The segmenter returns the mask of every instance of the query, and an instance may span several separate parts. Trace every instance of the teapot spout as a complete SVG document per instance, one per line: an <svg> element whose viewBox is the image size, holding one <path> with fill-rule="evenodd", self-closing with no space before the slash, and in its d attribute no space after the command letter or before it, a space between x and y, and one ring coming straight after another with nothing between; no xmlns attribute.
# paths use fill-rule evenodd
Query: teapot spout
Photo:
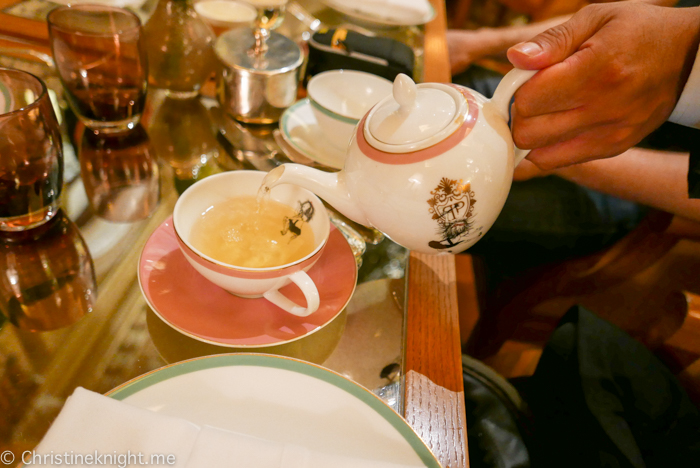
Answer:
<svg viewBox="0 0 700 468"><path fill-rule="evenodd" d="M346 185L345 172L329 173L298 164L287 163L279 166L269 172L263 180L263 185L270 189L281 184L294 184L311 191L332 206L342 214L353 221L366 226L372 225L351 197Z"/></svg>

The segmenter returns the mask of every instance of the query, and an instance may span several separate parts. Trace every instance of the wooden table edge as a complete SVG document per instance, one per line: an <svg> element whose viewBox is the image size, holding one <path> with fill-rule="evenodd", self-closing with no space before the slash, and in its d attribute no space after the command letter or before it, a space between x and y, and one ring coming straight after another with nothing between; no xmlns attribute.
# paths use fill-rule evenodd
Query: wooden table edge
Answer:
<svg viewBox="0 0 700 468"><path fill-rule="evenodd" d="M455 259L453 255L436 256L412 252L408 258L407 281L404 368L404 415L407 420L428 445L444 467L457 468L468 467L467 435L461 357ZM451 82L451 76L446 36L447 24L444 0L430 0L436 11L436 17L425 26L424 61L424 82Z"/></svg>

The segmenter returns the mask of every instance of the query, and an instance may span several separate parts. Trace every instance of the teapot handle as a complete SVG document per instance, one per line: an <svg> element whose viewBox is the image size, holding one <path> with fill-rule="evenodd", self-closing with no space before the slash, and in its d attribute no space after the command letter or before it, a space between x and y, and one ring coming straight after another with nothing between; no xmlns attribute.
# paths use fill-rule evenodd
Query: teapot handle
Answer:
<svg viewBox="0 0 700 468"><path fill-rule="evenodd" d="M503 77L490 101L504 120L508 121L510 113L510 103L511 99L517 90L521 86L540 70L526 70L514 68Z"/></svg>
<svg viewBox="0 0 700 468"><path fill-rule="evenodd" d="M510 117L510 101L517 90L521 86L540 70L526 70L514 68L504 76L494 93L493 97L490 101L502 118L507 122ZM516 166L526 157L530 150L525 150L515 147L515 156L514 165Z"/></svg>

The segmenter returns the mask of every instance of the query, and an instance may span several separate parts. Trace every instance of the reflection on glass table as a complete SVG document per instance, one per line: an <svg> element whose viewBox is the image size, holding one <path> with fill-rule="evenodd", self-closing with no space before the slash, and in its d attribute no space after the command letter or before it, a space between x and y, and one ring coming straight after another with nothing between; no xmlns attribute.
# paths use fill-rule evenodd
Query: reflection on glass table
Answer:
<svg viewBox="0 0 700 468"><path fill-rule="evenodd" d="M111 191L97 192L95 182L108 179L109 170L84 169L92 158L108 159L125 174L125 168L106 156L104 144L76 132L76 118L61 99L60 82L54 90L64 114L60 115L66 160L65 188L62 203L64 213L79 230L92 262L99 295L92 299L92 311L73 323L62 322L56 330L38 333L17 327L6 320L0 327L0 414L0 448L9 447L16 452L34 448L76 385L104 393L126 381L171 362L195 356L231 351L183 335L164 322L150 309L139 288L137 270L140 255L150 235L169 217L179 194L195 181L222 171L246 169L269 170L284 162L307 162L285 147L277 125L244 125L229 118L212 99L174 100L150 89L143 115L141 143L110 145L111 154L128 154L130 175L137 174L142 197L140 206L151 214L146 218L105 219L96 197L108 197ZM279 351L321 364L377 392L397 410L402 406L396 384L401 378L403 347L405 250L373 230L354 225L331 211L332 220L348 239L359 263L358 285L348 305L331 324ZM342 24L346 19L317 2L302 2L312 14L324 19L324 24ZM377 34L406 36L418 45L422 33L420 28L396 29L377 30ZM296 39L303 39L303 29L290 12L279 31L296 27ZM160 186L160 202L153 204L156 173ZM85 158L85 148L96 157ZM47 70L48 82L56 84Z"/></svg>
<svg viewBox="0 0 700 468"><path fill-rule="evenodd" d="M66 216L78 228L93 262L99 295L93 302L92 311L71 325L66 321L54 324L63 327L50 332L31 332L6 321L0 330L0 407L7 415L0 423L0 445L20 449L31 449L40 440L67 397L77 385L103 393L130 379L169 363L189 357L230 351L185 336L164 322L150 309L139 288L136 274L139 257L148 238L170 214L179 194L191 183L213 173L241 169L269 169L290 160L275 142L273 126L246 126L233 121L219 110L212 100L173 102L153 92L149 95L141 129L149 136L135 134L133 139L102 141L77 133L82 152L71 146L71 139L67 138L67 166L82 167L80 177L74 167L66 179L63 203ZM379 393L396 408L401 408L395 384L400 377L403 312L403 273L407 252L374 232L352 224L332 213L336 225L350 240L354 252L363 262L357 288L348 305L331 324L277 352L320 363ZM109 181L110 164L116 164L117 173L140 174L140 196L154 193L153 177L158 173L160 181L160 203L149 207L150 217L142 220L109 221L94 202L97 192L86 183L87 179ZM63 125L76 122L64 108ZM118 154L128 155L120 165L110 159ZM76 134L74 127L65 129L65 134ZM97 160L113 162L96 164Z"/></svg>
<svg viewBox="0 0 700 468"><path fill-rule="evenodd" d="M216 123L211 119L209 111L200 98L178 99L167 96L165 92L151 90L147 104L145 122L151 142L154 147L159 160L173 169L166 169L172 175L177 193L180 194L195 182L209 175L229 169L219 160L223 152L217 139ZM233 166L230 170L242 168Z"/></svg>
<svg viewBox="0 0 700 468"><path fill-rule="evenodd" d="M95 275L91 257L77 227L63 212L59 211L48 223L29 231L19 232L4 232L0 237L0 271L4 272L0 280L0 312L14 325L22 329L33 331L44 331L70 326L91 311L97 294Z"/></svg>
<svg viewBox="0 0 700 468"><path fill-rule="evenodd" d="M140 123L134 129L126 133L110 134L102 134L85 129L83 133L78 151L81 164L81 177L91 207L95 214L106 220L116 222L132 222L148 218L158 206L160 195L160 181L159 170L155 152L144 129Z"/></svg>

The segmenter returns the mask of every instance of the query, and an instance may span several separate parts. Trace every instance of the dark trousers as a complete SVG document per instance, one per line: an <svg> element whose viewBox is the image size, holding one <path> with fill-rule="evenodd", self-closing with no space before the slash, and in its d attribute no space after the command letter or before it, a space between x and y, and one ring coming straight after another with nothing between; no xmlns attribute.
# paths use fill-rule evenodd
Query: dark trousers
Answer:
<svg viewBox="0 0 700 468"><path fill-rule="evenodd" d="M515 383L517 390L498 376L467 360L464 367L470 463L471 468L680 468L697 466L700 459L700 414L674 376L648 349L618 328L578 306L568 311L548 341L533 376Z"/></svg>

